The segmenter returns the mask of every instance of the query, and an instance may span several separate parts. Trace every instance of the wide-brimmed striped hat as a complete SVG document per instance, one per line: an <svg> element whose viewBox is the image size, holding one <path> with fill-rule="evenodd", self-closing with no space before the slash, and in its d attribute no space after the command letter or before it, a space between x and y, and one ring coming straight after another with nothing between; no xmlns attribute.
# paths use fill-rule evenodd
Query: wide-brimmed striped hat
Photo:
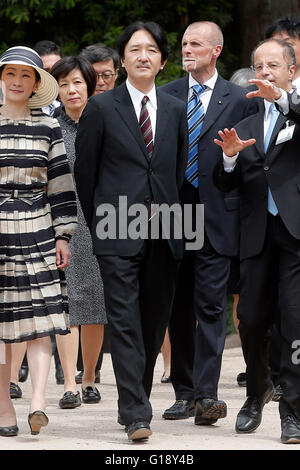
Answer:
<svg viewBox="0 0 300 470"><path fill-rule="evenodd" d="M50 104L58 97L59 89L57 82L53 76L43 69L43 64L41 59L37 52L30 48L23 46L17 46L7 49L0 57L0 67L8 64L32 66L39 74L41 78L41 81L37 91L29 100L29 108L41 108Z"/></svg>

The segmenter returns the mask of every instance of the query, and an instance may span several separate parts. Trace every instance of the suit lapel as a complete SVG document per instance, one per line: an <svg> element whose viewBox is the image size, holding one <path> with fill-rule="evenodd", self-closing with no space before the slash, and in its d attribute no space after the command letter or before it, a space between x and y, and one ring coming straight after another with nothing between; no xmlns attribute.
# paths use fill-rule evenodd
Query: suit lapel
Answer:
<svg viewBox="0 0 300 470"><path fill-rule="evenodd" d="M148 162L149 159L144 141L137 118L134 107L125 83L120 86L114 89L115 108L130 131L138 144L144 155Z"/></svg>
<svg viewBox="0 0 300 470"><path fill-rule="evenodd" d="M288 118L281 113L279 113L278 118L274 127L270 140L268 148L265 154L264 147L264 117L265 109L263 99L259 103L259 113L258 118L256 121L256 127L255 132L258 137L255 145L262 156L269 165L276 157L282 146L275 144L278 134L287 120Z"/></svg>
<svg viewBox="0 0 300 470"><path fill-rule="evenodd" d="M209 104L205 117L201 131L200 140L210 128L211 126L215 124L216 120L220 114L224 112L224 110L228 105L230 101L230 93L227 86L226 82L219 74L216 82Z"/></svg>
<svg viewBox="0 0 300 470"><path fill-rule="evenodd" d="M168 121L168 108L169 110L168 104L169 102L168 97L165 93L161 93L157 88L157 108L156 125L155 134L154 147L152 157L152 162L158 152L159 146L161 139L165 132L165 128Z"/></svg>

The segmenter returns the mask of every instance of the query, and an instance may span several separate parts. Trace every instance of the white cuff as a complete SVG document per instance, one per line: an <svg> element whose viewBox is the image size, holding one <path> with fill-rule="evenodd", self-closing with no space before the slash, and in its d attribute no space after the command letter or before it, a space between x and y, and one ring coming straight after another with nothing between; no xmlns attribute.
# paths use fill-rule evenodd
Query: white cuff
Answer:
<svg viewBox="0 0 300 470"><path fill-rule="evenodd" d="M233 171L236 165L236 163L239 153L232 157L230 157L226 156L223 152L223 159L224 171L229 173Z"/></svg>

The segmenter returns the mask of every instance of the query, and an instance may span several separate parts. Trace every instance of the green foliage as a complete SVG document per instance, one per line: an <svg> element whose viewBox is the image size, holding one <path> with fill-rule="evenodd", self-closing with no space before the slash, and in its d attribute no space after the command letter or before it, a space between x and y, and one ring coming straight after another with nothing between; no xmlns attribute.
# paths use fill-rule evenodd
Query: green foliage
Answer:
<svg viewBox="0 0 300 470"><path fill-rule="evenodd" d="M181 39L183 31L189 23L200 20L210 20L218 23L229 38L234 37L235 31L231 27L234 9L238 0L206 0L206 2L199 0L151 0L77 0L1 0L0 19L0 34L3 41L0 46L2 51L9 46L21 44L32 46L38 41L44 39L49 39L61 45L65 55L78 54L83 47L96 42L103 42L112 47L116 47L116 41L125 26L136 20L157 21L167 33L171 48L169 59L164 71L158 76L158 83L162 84L184 75L181 68ZM237 55L234 48L238 46L238 41L229 40L230 48L225 47L218 65L218 69L226 78L239 66Z"/></svg>

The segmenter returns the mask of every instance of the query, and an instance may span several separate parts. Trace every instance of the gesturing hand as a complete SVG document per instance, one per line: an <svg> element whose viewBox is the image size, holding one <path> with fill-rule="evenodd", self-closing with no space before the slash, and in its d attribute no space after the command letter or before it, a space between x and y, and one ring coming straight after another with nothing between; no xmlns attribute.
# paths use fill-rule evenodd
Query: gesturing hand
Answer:
<svg viewBox="0 0 300 470"><path fill-rule="evenodd" d="M255 139L243 140L240 139L235 129L233 128L230 130L225 127L224 131L218 131L219 136L222 140L213 139L215 143L221 147L225 155L229 157L232 157L245 148L254 144L256 141Z"/></svg>
<svg viewBox="0 0 300 470"><path fill-rule="evenodd" d="M281 89L276 86L271 82L267 80L256 79L253 79L249 80L250 85L251 83L255 84L258 88L258 90L252 91L246 94L246 98L260 97L272 102L275 100L277 100L281 97L282 93Z"/></svg>

